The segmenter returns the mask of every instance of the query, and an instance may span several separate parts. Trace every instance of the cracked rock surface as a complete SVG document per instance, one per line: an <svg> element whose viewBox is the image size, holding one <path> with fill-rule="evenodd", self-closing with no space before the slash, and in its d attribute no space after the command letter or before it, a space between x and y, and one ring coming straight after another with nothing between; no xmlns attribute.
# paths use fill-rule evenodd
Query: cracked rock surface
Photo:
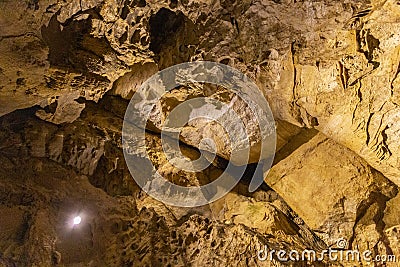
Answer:
<svg viewBox="0 0 400 267"><path fill-rule="evenodd" d="M372 255L395 255L400 261L400 196L398 192L400 179L400 2L393 0L343 1L321 0L218 0L214 1L170 0L3 0L0 4L0 266L366 266L366 261L344 262L325 260L318 262L283 262L275 258L260 262L256 252L262 248L294 250L335 248L337 239L346 239L346 249L371 250ZM238 185L227 195L215 202L196 208L179 208L166 205L152 198L138 187L126 166L122 149L122 124L129 101L144 81L159 71L179 63L200 60L214 61L236 68L254 80L271 107L276 127L276 153L272 169L264 175L264 184L252 194L247 189L259 156L256 150L250 157L246 171ZM180 150L190 160L199 158L202 138L212 138L216 144L217 158L201 173L181 170L169 162L163 151L160 132L167 117L178 104L196 97L209 97L230 105L243 121L252 144L259 144L263 137L248 107L227 88L194 84L177 88L165 95L152 111L151 121L146 126L146 146L138 147L132 152L138 157L148 154L157 171L169 181L182 186L200 186L216 179L224 172L232 151L224 130L209 121L195 120L184 126L179 138ZM71 219L81 213L82 221L78 228L71 225ZM373 266L398 266L398 262L387 264L374 262Z"/></svg>

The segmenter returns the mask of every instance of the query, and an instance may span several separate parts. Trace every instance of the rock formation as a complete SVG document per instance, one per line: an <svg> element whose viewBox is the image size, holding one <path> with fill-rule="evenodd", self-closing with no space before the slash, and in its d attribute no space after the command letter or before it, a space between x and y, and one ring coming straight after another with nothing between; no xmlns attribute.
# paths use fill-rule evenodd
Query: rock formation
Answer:
<svg viewBox="0 0 400 267"><path fill-rule="evenodd" d="M0 1L0 266L339 266L365 266L365 261L333 261L327 258L319 262L267 260L259 260L257 252L266 246L270 249L299 250L312 249L318 252L337 247L337 240L343 239L348 242L340 249L371 250L372 255L395 255L400 261L400 197L398 193L400 180L400 2L395 0L346 1L272 0L220 0L216 1L166 0L48 0ZM277 134L275 159L262 187L250 193L247 185L257 159L251 157L246 173L239 184L223 198L202 207L182 208L165 205L146 194L135 182L126 165L122 149L121 131L127 104L142 83L159 71L176 64L199 60L215 61L236 68L254 80L269 103L275 120ZM247 106L225 87L192 84L172 90L156 105L146 131L146 146L136 148L138 157L146 152L159 173L169 181L182 186L197 186L207 184L220 176L229 161L230 147L223 130L208 121L193 121L185 126L179 138L181 152L192 161L199 157L200 141L204 138L213 138L218 156L207 169L195 173L181 170L169 162L163 152L160 131L166 118L181 102L198 97L209 97L231 105L243 120L254 145L263 138ZM78 228L71 225L71 219L79 214L83 219ZM399 266L388 261L385 266Z"/></svg>

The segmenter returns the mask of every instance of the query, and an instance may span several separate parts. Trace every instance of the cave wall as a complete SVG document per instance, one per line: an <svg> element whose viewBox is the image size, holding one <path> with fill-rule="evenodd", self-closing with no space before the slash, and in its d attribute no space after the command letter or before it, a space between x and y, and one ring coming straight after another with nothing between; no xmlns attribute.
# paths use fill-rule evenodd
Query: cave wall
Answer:
<svg viewBox="0 0 400 267"><path fill-rule="evenodd" d="M37 266L91 264L98 266L190 265L247 266L282 264L278 262L258 262L255 255L261 243L273 247L320 249L333 245L338 238L347 238L349 248L372 249L374 254L399 254L398 187L400 183L399 79L400 65L400 4L393 0L299 1L295 0L217 1L89 0L47 1L19 0L0 2L0 126L1 187L0 196L1 231L0 242L0 266ZM143 193L133 180L124 162L121 143L121 131L124 114L129 100L141 84L156 72L176 64L196 60L214 61L237 68L255 81L271 107L277 125L277 152L273 167L265 179L264 188L250 194L242 183L224 198L207 206L194 209L182 209L166 206ZM147 148L138 148L137 155L148 149L153 162L168 180L184 186L203 185L219 176L230 152L224 142L220 142L219 160L202 173L188 173L176 169L163 156L158 132L163 121L173 107L194 96L207 96L232 104L244 119L248 116L246 108L223 88L181 88L165 96L153 114L153 127L146 134ZM206 136L205 128L214 138L219 129L207 124L195 123L185 129L181 149L188 157L197 158L199 137ZM73 210L88 210L87 220L80 233L66 232L65 223ZM262 137L249 119L246 123L256 144Z"/></svg>

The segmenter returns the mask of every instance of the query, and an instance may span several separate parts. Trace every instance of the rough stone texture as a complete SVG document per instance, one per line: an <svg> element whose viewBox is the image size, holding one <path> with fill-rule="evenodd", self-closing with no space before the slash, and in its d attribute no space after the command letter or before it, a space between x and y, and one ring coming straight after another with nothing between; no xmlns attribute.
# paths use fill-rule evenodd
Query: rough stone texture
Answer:
<svg viewBox="0 0 400 267"><path fill-rule="evenodd" d="M86 99L98 101L106 91L110 90L114 81L118 80L116 93L126 97L130 95L129 90L121 88L121 79L130 80L133 74L138 73L131 90L154 71L174 64L196 59L217 60L241 69L256 80L270 102L276 118L307 127L317 126L320 131L358 153L370 164L398 184L399 170L397 154L398 130L392 122L397 119L398 114L396 96L398 65L398 24L399 6L395 0L382 2L374 1L368 4L356 1L335 2L327 1L312 2L308 1L202 2L154 2L150 1L122 2L108 0L104 1L35 2L7 1L2 3L2 25L1 50L3 55L1 64L2 84L2 114L39 103L53 103L53 97L76 90ZM16 12L16 16L6 16L10 11Z"/></svg>
<svg viewBox="0 0 400 267"><path fill-rule="evenodd" d="M228 265L251 266L281 266L277 260L261 262L256 259L257 250L265 245L272 249L284 248L301 250L306 248L323 249L326 245L305 225L296 223L295 214L273 191L259 191L251 195L243 196L237 193L248 191L245 185L240 185L231 193L214 205L191 209L169 207L145 195L133 182L123 161L118 160L122 155L118 130L122 121L108 112L100 108L93 109L93 104L87 103L81 117L71 124L58 126L36 119L33 110L15 112L2 118L1 149L0 211L8 216L0 224L3 230L0 236L0 247L4 261L24 266L45 266L59 263L67 266L91 264L96 266L147 265L162 265L185 266L191 261L193 266L203 265L224 266ZM158 164L158 170L163 169L165 178L182 185L195 185L223 171L213 167L208 171L197 174L184 173L173 168L160 153L161 146L157 135L148 134L149 141L154 143L149 149L150 158ZM84 224L73 229L70 222L74 214L81 214ZM228 203L228 208L222 213L220 207L223 202ZM184 147L189 155L199 152ZM233 221L231 215L242 214ZM99 161L96 156L100 150L102 156ZM268 213L269 219L262 218ZM19 121L14 125L11 121Z"/></svg>
<svg viewBox="0 0 400 267"><path fill-rule="evenodd" d="M396 101L396 79L398 72L398 49L400 40L398 36L398 25L399 4L395 1L384 2L372 2L371 5L353 15L346 24L341 24L347 28L334 30L324 26L314 32L303 36L310 39L303 42L293 43L291 50L269 63L272 69L267 76L259 75L263 80L275 75L275 82L270 98L276 117L299 125L314 126L323 133L351 149L361 156L372 166L399 185L398 146L398 125L394 122L398 120L399 111ZM320 28L322 24L312 23Z"/></svg>
<svg viewBox="0 0 400 267"><path fill-rule="evenodd" d="M398 192L400 172L399 134L400 6L397 0L298 1L294 0L148 1L85 0L4 0L0 4L0 116L0 201L0 266L169 266L257 266L281 266L281 262L256 262L256 250L265 243L272 248L298 249L311 248L318 250L331 245L340 237L348 238L348 247L373 250L373 254L395 254L400 259ZM144 194L134 182L126 167L121 149L121 126L127 103L142 82L158 71L175 64L195 60L211 60L235 67L254 79L269 102L277 124L277 153L272 171L265 179L274 190L266 186L251 195L247 190L248 177L224 198L208 206L192 209L168 207ZM181 185L200 185L216 178L222 172L230 151L219 128L199 121L184 130L181 149L189 157L195 158L201 136L219 137L219 157L205 172L193 174L174 169L162 154L158 132L163 120L178 103L195 96L211 96L227 103L234 97L223 88L207 91L202 87L197 90L178 89L165 97L154 112L154 120L146 135L148 148L152 160L167 179ZM79 210L88 212L82 227L67 232L71 214ZM255 143L262 137L250 122L248 130ZM237 109L244 119L250 111L238 101ZM308 265L304 263L289 263L296 266Z"/></svg>
<svg viewBox="0 0 400 267"><path fill-rule="evenodd" d="M387 203L383 220L384 220L385 224L385 228L391 228L391 227L400 225L400 217L398 216L400 212L399 210L400 206L400 195L398 195L394 198L390 199Z"/></svg>
<svg viewBox="0 0 400 267"><path fill-rule="evenodd" d="M70 123L75 121L80 115L82 111L85 107L85 104L78 102L79 94L73 93L69 95L62 95L55 101L49 104L44 106L45 109L38 110L36 115L43 120L51 122L55 124Z"/></svg>
<svg viewBox="0 0 400 267"><path fill-rule="evenodd" d="M219 86L205 85L196 85L198 84L183 88L166 93L155 107L151 114L150 119L151 123L160 131L167 122L173 122L167 125L172 125L165 131L178 130L174 126L178 120L175 116L183 117L179 111L172 113L175 108L179 109L187 114L187 123L179 129L179 139L183 142L194 147L209 151L214 152L219 156L237 165L245 165L249 163L255 163L271 156L270 154L266 153L262 156L260 155L261 147L268 144L273 145L273 141L262 139L263 134L267 135L267 133L261 133L259 125L263 125L262 131L268 131L268 126L273 129L273 125L269 126L265 121L258 121L256 115L251 110L249 106L254 106L254 104L249 104L232 92ZM228 108L234 111L228 115L222 111ZM193 100L192 104L184 105L185 101ZM237 120L243 123L243 128L236 124ZM204 113L208 118L198 116ZM204 99L205 98L212 103L207 103ZM208 142L203 140L213 140L213 142ZM272 134L268 134L273 138Z"/></svg>
<svg viewBox="0 0 400 267"><path fill-rule="evenodd" d="M398 191L397 186L391 182L380 173L373 169L353 152L331 140L320 133L307 142L286 158L283 159L271 169L265 181L279 194L283 196L290 207L329 245L335 246L338 239L343 238L348 241L348 246L366 249L377 248L380 242L387 244L388 240L384 231L385 223L390 227L390 223L398 213L393 208L393 203L385 209L387 204L396 200ZM391 250L388 246L385 254L390 254ZM385 211L388 217L383 221Z"/></svg>

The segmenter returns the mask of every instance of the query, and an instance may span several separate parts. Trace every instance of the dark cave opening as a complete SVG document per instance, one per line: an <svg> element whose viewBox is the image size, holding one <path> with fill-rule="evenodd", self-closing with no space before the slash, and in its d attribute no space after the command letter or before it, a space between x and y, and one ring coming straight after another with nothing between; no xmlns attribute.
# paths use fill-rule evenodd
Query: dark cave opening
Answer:
<svg viewBox="0 0 400 267"><path fill-rule="evenodd" d="M173 35L175 35L179 28L183 26L185 20L185 16L181 13L176 13L170 10L165 8L161 8L155 15L151 16L149 21L151 38L150 45L150 50L157 54L161 52L163 46L169 39L173 39Z"/></svg>

